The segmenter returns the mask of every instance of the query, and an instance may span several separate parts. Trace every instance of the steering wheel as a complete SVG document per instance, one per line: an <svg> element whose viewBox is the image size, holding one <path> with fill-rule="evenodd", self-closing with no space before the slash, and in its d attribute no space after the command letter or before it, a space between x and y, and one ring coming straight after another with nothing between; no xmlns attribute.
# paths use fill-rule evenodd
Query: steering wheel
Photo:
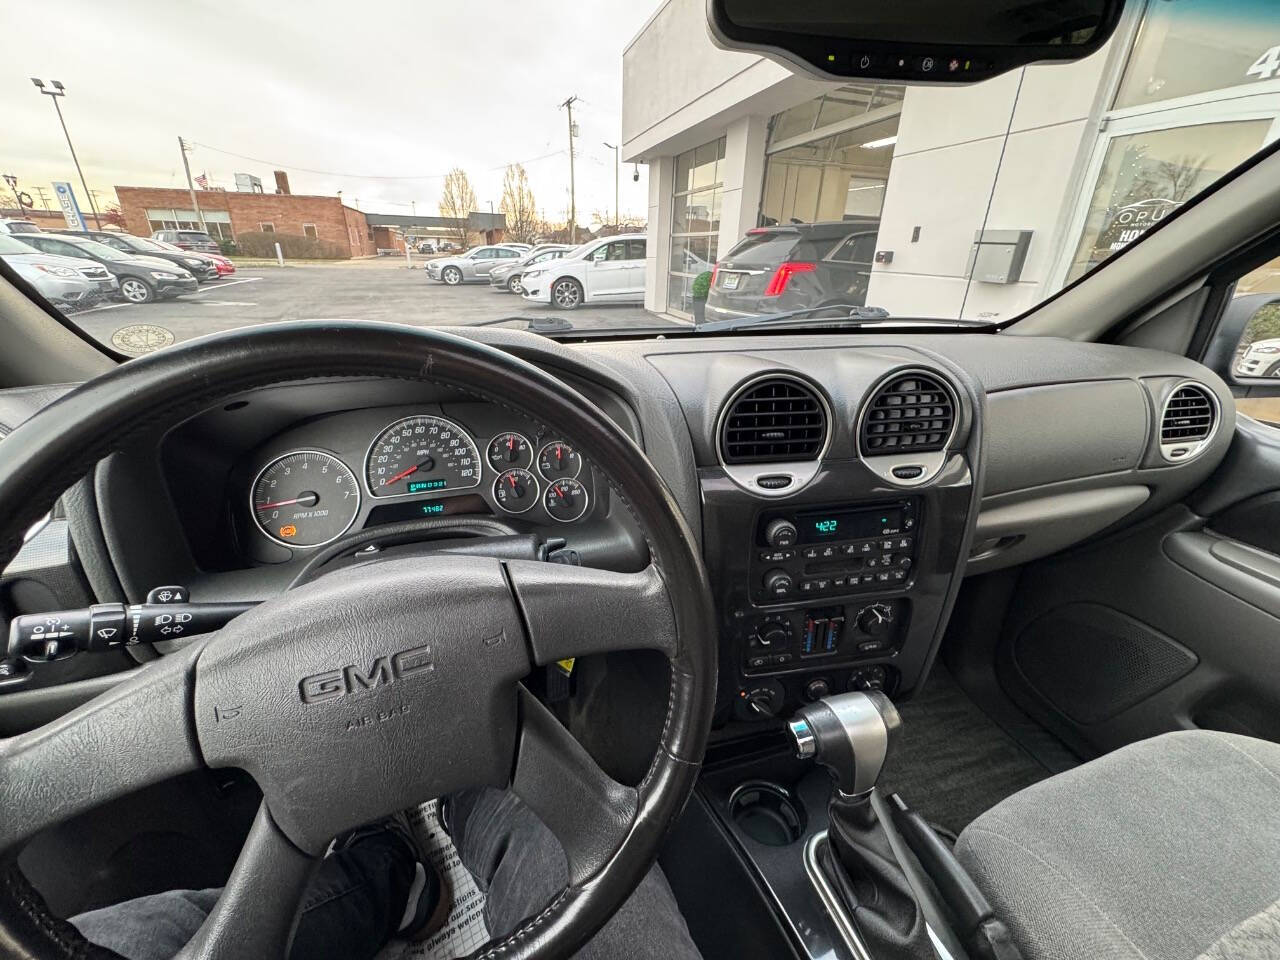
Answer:
<svg viewBox="0 0 1280 960"><path fill-rule="evenodd" d="M319 377L383 377L454 387L554 427L591 457L648 542L650 563L635 574L553 564L440 554L380 560L337 570L261 604L221 629L144 668L112 690L36 730L0 742L0 854L8 861L0 877L0 955L38 958L114 957L53 916L16 865L16 852L35 832L155 782L204 767L242 767L260 786L264 799L219 902L180 958L285 957L309 878L334 834L465 786L509 786L544 821L565 847L570 881L541 912L473 958L568 957L602 926L637 886L694 786L710 725L715 690L714 615L705 570L676 502L639 448L589 400L539 369L507 353L443 332L382 323L275 323L195 340L122 365L41 411L4 439L0 468L0 568L14 556L24 531L100 459L245 389ZM582 655L641 648L662 651L671 667L665 722L646 776L634 789L612 780L541 703L518 683L535 666Z"/></svg>

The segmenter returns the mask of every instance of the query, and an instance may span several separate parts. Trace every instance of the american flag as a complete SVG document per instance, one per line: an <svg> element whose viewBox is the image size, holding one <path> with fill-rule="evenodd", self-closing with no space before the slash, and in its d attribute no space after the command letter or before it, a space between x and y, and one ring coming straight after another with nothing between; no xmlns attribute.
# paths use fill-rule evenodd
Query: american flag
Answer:
<svg viewBox="0 0 1280 960"><path fill-rule="evenodd" d="M208 188L208 179L206 174L202 174L195 177L195 183L203 190Z"/></svg>

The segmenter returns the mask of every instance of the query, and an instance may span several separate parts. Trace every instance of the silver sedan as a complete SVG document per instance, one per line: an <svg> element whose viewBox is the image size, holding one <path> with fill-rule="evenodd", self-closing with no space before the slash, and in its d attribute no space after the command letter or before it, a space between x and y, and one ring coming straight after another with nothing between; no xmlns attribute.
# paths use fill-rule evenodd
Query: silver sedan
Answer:
<svg viewBox="0 0 1280 960"><path fill-rule="evenodd" d="M490 269L503 264L513 264L523 257L526 251L518 246L500 244L475 247L460 255L431 260L427 264L427 274L432 279L441 281L449 285L455 285L465 282L477 282L488 281Z"/></svg>

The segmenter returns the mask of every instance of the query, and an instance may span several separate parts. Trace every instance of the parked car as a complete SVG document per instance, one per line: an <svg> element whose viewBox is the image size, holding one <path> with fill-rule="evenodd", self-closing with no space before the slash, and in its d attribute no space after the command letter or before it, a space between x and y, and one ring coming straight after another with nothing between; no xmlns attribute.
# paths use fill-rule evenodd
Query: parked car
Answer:
<svg viewBox="0 0 1280 960"><path fill-rule="evenodd" d="M186 230L161 230L153 232L150 239L171 243L184 250L192 250L201 252L220 253L220 248L216 240L207 233L202 231Z"/></svg>
<svg viewBox="0 0 1280 960"><path fill-rule="evenodd" d="M532 265L550 260L561 258L572 249L566 244L540 244L535 246L523 257L512 264L502 264L491 269L489 276L491 286L499 290L518 294L522 294L521 275Z"/></svg>
<svg viewBox="0 0 1280 960"><path fill-rule="evenodd" d="M26 219L12 218L0 218L0 234L38 233L42 232L40 227L32 221Z"/></svg>
<svg viewBox="0 0 1280 960"><path fill-rule="evenodd" d="M705 308L705 320L709 322L826 305L864 306L873 262L879 223L874 217L852 220L754 228L716 264Z"/></svg>
<svg viewBox="0 0 1280 960"><path fill-rule="evenodd" d="M521 258L527 251L514 246L505 244L477 246L460 255L442 258L428 262L426 268L429 278L451 285L467 282L481 282L487 280L489 272L493 267L506 263L513 263Z"/></svg>
<svg viewBox="0 0 1280 960"><path fill-rule="evenodd" d="M131 303L143 303L158 299L165 299L197 290L197 281L189 271L165 259L122 252L110 246L76 235L42 233L20 235L21 241L44 253L95 260L119 279L120 296Z"/></svg>
<svg viewBox="0 0 1280 960"><path fill-rule="evenodd" d="M416 248L418 253L423 254L434 254L436 251L436 247L432 242L423 240L425 241L419 241Z"/></svg>
<svg viewBox="0 0 1280 960"><path fill-rule="evenodd" d="M236 270L235 264L227 257L219 253L188 251L184 251L180 248L164 241L152 240L151 242L158 244L171 252L184 253L210 261L214 265L219 277L223 277L235 274Z"/></svg>
<svg viewBox="0 0 1280 960"><path fill-rule="evenodd" d="M549 261L525 271L521 280L524 298L533 302L548 303L565 310L575 309L585 303L600 302L642 302L644 298L646 241L646 234L630 234L599 239L583 244L567 253L563 258Z"/></svg>
<svg viewBox="0 0 1280 960"><path fill-rule="evenodd" d="M1252 342L1237 362L1236 372L1242 375L1257 377L1280 377L1280 338L1269 338Z"/></svg>
<svg viewBox="0 0 1280 960"><path fill-rule="evenodd" d="M166 260L187 270L200 282L217 279L219 274L212 260L201 254L168 247L157 241L128 234L106 231L89 231L85 232L58 231L54 233L87 238L104 244L127 254L154 257Z"/></svg>
<svg viewBox="0 0 1280 960"><path fill-rule="evenodd" d="M0 257L45 298L56 305L83 308L115 294L119 288L118 281L96 261L39 253L29 245L10 235L0 235Z"/></svg>

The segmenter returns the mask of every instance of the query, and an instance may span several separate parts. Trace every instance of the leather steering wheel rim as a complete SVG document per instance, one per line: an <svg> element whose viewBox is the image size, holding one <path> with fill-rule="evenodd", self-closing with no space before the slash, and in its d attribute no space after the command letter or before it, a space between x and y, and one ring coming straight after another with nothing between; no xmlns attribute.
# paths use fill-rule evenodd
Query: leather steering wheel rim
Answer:
<svg viewBox="0 0 1280 960"><path fill-rule="evenodd" d="M17 552L23 532L50 508L57 496L105 456L171 427L222 399L259 387L326 377L396 378L455 388L551 426L585 451L643 533L670 616L654 628L674 634L649 644L665 652L671 669L666 718L648 773L631 795L599 787L593 799L619 805L622 839L612 848L581 858L567 885L546 908L506 937L475 952L473 958L545 958L570 956L612 916L654 862L662 839L694 788L711 721L715 694L715 619L705 568L678 505L639 447L588 399L536 367L503 351L443 331L377 323L302 322L260 326L202 338L132 361L84 385L35 415L6 438L0 465L0 568ZM53 916L12 862L0 879L0 954L61 960L114 955L85 942L70 925ZM21 779L51 727L98 723L112 711L93 702L31 734L0 741L0 810L9 795L23 802ZM561 586L539 581L546 571L527 569L516 592L522 615L532 617ZM77 791L47 822L56 822L142 785L135 783ZM281 847L280 830L265 802L253 829ZM601 591L606 603L614 585L607 576L582 573L578 591ZM204 730L183 714L198 761L206 763ZM527 733L547 718L522 713L521 750ZM207 654L198 649L188 657L191 679ZM0 850L9 858L17 849L10 837L0 836ZM55 795L59 787L43 782L37 789ZM225 950L190 955L229 956Z"/></svg>

